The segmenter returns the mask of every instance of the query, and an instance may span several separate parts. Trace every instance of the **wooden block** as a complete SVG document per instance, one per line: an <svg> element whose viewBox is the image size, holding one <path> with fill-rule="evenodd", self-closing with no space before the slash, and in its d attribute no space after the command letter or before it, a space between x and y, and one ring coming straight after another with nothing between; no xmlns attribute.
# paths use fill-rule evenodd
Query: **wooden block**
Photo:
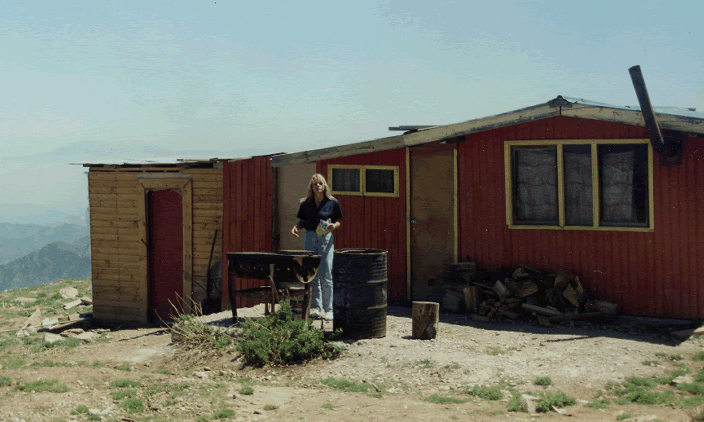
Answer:
<svg viewBox="0 0 704 422"><path fill-rule="evenodd" d="M412 338L424 340L436 338L439 322L439 303L435 302L426 302L414 301L412 304Z"/></svg>
<svg viewBox="0 0 704 422"><path fill-rule="evenodd" d="M538 314L537 318L539 325L546 327L550 327L551 326L549 318L547 316L539 315Z"/></svg>

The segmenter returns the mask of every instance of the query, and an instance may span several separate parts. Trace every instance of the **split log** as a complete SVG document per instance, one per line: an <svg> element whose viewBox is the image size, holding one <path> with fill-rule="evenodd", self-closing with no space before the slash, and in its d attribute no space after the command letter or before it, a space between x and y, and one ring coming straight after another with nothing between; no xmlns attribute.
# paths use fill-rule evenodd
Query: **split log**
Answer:
<svg viewBox="0 0 704 422"><path fill-rule="evenodd" d="M512 294L510 292L503 283L499 280L497 280L494 284L493 289L500 298L508 297Z"/></svg>
<svg viewBox="0 0 704 422"><path fill-rule="evenodd" d="M607 314L600 312L587 312L589 313L575 314L567 314L556 316L551 316L547 318L552 322L570 321L590 318L594 318L606 316Z"/></svg>
<svg viewBox="0 0 704 422"><path fill-rule="evenodd" d="M517 287L518 293L521 298L524 298L536 293L539 291L538 287L534 282L530 281L522 284Z"/></svg>
<svg viewBox="0 0 704 422"><path fill-rule="evenodd" d="M515 312L500 308L496 310L501 314L511 319L516 319L520 317L520 314Z"/></svg>
<svg viewBox="0 0 704 422"><path fill-rule="evenodd" d="M462 302L464 299L464 293L456 290L452 288L448 288L445 293L442 304L443 309L448 310L452 312L459 312L461 307Z"/></svg>
<svg viewBox="0 0 704 422"><path fill-rule="evenodd" d="M562 293L565 299L576 308L579 308L580 304L579 296L577 291L570 285L568 285Z"/></svg>
<svg viewBox="0 0 704 422"><path fill-rule="evenodd" d="M600 300L597 300L595 303L596 308L601 312L608 314L614 315L618 313L618 305L614 303L609 302Z"/></svg>
<svg viewBox="0 0 704 422"><path fill-rule="evenodd" d="M574 280L575 277L570 270L561 269L556 273L555 277L554 286L556 287L565 288L570 281Z"/></svg>
<svg viewBox="0 0 704 422"><path fill-rule="evenodd" d="M543 315L552 316L556 316L563 315L563 313L559 312L559 311L547 308L532 305L525 303L521 304L522 309L529 311L538 313Z"/></svg>
<svg viewBox="0 0 704 422"><path fill-rule="evenodd" d="M463 291L466 306L468 311L470 312L477 313L479 305L482 301L482 290L477 286L469 286L471 287L464 288Z"/></svg>
<svg viewBox="0 0 704 422"><path fill-rule="evenodd" d="M412 304L412 338L424 340L436 338L439 321L439 304L436 302L426 302L414 301Z"/></svg>
<svg viewBox="0 0 704 422"><path fill-rule="evenodd" d="M540 326L549 327L551 326L550 322L549 317L542 315L538 315L537 318L538 322Z"/></svg>

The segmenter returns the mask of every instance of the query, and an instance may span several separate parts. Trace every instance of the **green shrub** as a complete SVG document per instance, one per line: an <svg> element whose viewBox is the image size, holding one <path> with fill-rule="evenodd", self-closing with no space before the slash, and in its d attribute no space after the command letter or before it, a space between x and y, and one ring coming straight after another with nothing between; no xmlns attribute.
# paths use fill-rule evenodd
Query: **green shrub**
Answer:
<svg viewBox="0 0 704 422"><path fill-rule="evenodd" d="M345 380L338 380L332 377L330 377L321 381L321 383L329 387L335 388L341 390L345 392L357 392L364 393L368 392L370 388L374 388L368 383L355 383Z"/></svg>
<svg viewBox="0 0 704 422"><path fill-rule="evenodd" d="M131 398L136 396L137 395L137 391L133 389L128 389L126 390L122 390L116 391L112 393L112 399L115 401L120 401L127 398Z"/></svg>
<svg viewBox="0 0 704 422"><path fill-rule="evenodd" d="M9 378L5 376L1 377L0 378L0 387L11 386L12 384L12 380Z"/></svg>
<svg viewBox="0 0 704 422"><path fill-rule="evenodd" d="M68 387L64 384L59 384L57 380L40 380L32 382L23 384L19 384L15 386L14 391L35 392L44 392L63 393L69 391Z"/></svg>
<svg viewBox="0 0 704 422"><path fill-rule="evenodd" d="M510 412L517 412L521 410L521 406L520 397L521 395L519 391L513 388L510 388L509 390L511 394L511 398L509 400L507 405L509 413Z"/></svg>
<svg viewBox="0 0 704 422"><path fill-rule="evenodd" d="M264 410L274 410L278 409L278 406L269 404L268 404L263 407Z"/></svg>
<svg viewBox="0 0 704 422"><path fill-rule="evenodd" d="M87 414L89 413L89 409L87 406L83 405L79 405L72 411L71 412L72 415Z"/></svg>
<svg viewBox="0 0 704 422"><path fill-rule="evenodd" d="M142 413L145 409L142 400L135 398L129 398L122 402L119 406L124 409L130 414L135 413Z"/></svg>
<svg viewBox="0 0 704 422"><path fill-rule="evenodd" d="M136 387L140 387L142 384L136 381L131 380L127 379L117 379L119 380L112 381L110 384L111 387L121 388Z"/></svg>
<svg viewBox="0 0 704 422"><path fill-rule="evenodd" d="M248 386L243 386L239 391L240 394L247 395L251 395L254 393L254 389L252 387Z"/></svg>
<svg viewBox="0 0 704 422"><path fill-rule="evenodd" d="M700 352L699 352L693 356L693 360L696 361L700 361L704 360L704 351Z"/></svg>
<svg viewBox="0 0 704 422"><path fill-rule="evenodd" d="M243 331L241 340L237 345L237 350L243 354L246 361L250 364L259 367L269 364L282 365L307 361L320 356L326 359L336 358L341 353L342 349L327 342L323 331L317 329L312 326L312 320L293 319L290 303L282 300L279 310L260 320L246 320L243 324Z"/></svg>
<svg viewBox="0 0 704 422"><path fill-rule="evenodd" d="M214 413L213 418L216 419L226 419L235 417L236 413L232 410L230 409L224 408Z"/></svg>
<svg viewBox="0 0 704 422"><path fill-rule="evenodd" d="M677 389L683 391L688 392L695 395L704 395L704 384L700 383L692 383L694 384L686 383L682 383L677 385Z"/></svg>
<svg viewBox="0 0 704 422"><path fill-rule="evenodd" d="M598 398L584 405L587 407L594 409L603 409L607 408L610 403L611 405L611 401L608 399L602 398Z"/></svg>
<svg viewBox="0 0 704 422"><path fill-rule="evenodd" d="M534 380L534 385L543 386L549 386L553 383L552 382L551 378L547 377L539 377Z"/></svg>
<svg viewBox="0 0 704 422"><path fill-rule="evenodd" d="M425 401L433 403L438 403L442 404L453 403L457 404L466 403L468 400L454 398L452 397L447 397L441 396L437 394L433 394L425 399Z"/></svg>
<svg viewBox="0 0 704 422"><path fill-rule="evenodd" d="M129 372L131 371L131 367L128 365L125 364L118 366L114 369L122 371Z"/></svg>
<svg viewBox="0 0 704 422"><path fill-rule="evenodd" d="M616 420L623 420L627 419L632 418L632 414L630 413L620 413L616 418Z"/></svg>
<svg viewBox="0 0 704 422"><path fill-rule="evenodd" d="M694 379L695 379L696 382L704 382L704 370L701 370L696 374Z"/></svg>
<svg viewBox="0 0 704 422"><path fill-rule="evenodd" d="M548 392L546 393L541 393L540 398L536 406L536 410L539 412L548 412L551 406L554 406L560 408L567 406L574 405L576 402L576 400L572 398L561 392L553 393Z"/></svg>
<svg viewBox="0 0 704 422"><path fill-rule="evenodd" d="M468 388L463 391L466 394L482 398L486 400L494 401L503 399L503 395L500 386L487 387L485 386L475 386L470 389Z"/></svg>
<svg viewBox="0 0 704 422"><path fill-rule="evenodd" d="M223 330L203 323L195 315L187 314L182 314L177 317L176 321L171 327L171 331L178 338L180 343L184 344L186 347L197 348L211 351L222 352L228 351L234 347L235 340L230 334Z"/></svg>
<svg viewBox="0 0 704 422"><path fill-rule="evenodd" d="M335 406L331 403L329 402L324 404L320 407L323 409L330 410L334 410L335 408Z"/></svg>

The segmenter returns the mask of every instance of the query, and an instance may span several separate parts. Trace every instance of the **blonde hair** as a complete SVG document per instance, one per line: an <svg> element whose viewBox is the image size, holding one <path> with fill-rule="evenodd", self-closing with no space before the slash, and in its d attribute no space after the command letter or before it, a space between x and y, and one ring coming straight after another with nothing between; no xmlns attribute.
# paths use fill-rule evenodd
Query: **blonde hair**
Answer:
<svg viewBox="0 0 704 422"><path fill-rule="evenodd" d="M321 174L317 173L312 176L308 186L308 189L306 197L302 198L301 201L302 202L308 201L314 198L313 185L314 182L323 182L324 190L323 195L329 199L334 199L334 198L324 176Z"/></svg>

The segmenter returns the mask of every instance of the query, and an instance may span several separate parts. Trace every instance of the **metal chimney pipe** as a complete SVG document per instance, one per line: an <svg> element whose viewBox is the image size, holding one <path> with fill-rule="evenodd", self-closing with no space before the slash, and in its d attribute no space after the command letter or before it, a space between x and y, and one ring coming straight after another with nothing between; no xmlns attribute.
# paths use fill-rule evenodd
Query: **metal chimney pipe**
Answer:
<svg viewBox="0 0 704 422"><path fill-rule="evenodd" d="M646 128L647 128L651 142L654 148L661 151L666 149L667 146L659 128L649 97L643 76L639 65L629 68L629 71L644 119Z"/></svg>

